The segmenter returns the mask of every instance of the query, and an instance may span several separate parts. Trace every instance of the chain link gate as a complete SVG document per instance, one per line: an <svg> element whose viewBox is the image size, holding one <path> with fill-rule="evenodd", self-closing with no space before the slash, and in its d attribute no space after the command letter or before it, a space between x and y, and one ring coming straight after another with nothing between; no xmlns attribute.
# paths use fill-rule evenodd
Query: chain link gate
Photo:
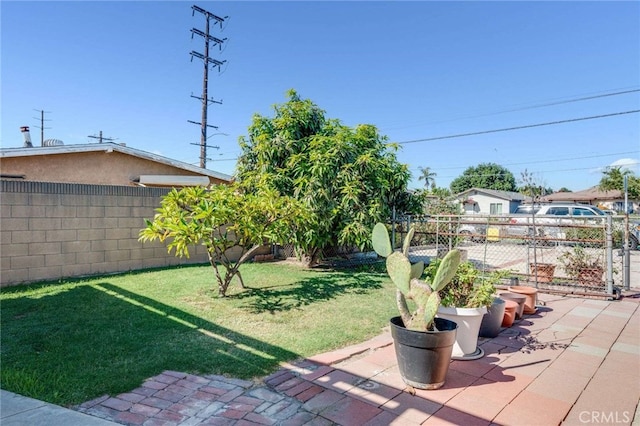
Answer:
<svg viewBox="0 0 640 426"><path fill-rule="evenodd" d="M411 242L410 257L413 262L442 256L454 247L463 251L463 257L472 262L480 271L507 270L520 282L537 288L566 293L589 295L607 295L616 298L620 291L613 283L621 283L622 257L614 254L614 246L622 246L622 222L614 222L611 217L560 218L556 217L460 215L435 215L431 216L400 216L390 225L394 247L399 247L409 228L415 225L415 233Z"/></svg>

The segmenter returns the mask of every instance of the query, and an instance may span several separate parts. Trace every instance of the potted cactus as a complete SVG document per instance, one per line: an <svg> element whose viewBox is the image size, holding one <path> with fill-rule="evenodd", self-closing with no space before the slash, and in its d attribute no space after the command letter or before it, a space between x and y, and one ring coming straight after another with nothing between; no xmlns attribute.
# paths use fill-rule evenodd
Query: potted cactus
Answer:
<svg viewBox="0 0 640 426"><path fill-rule="evenodd" d="M373 228L372 239L374 249L378 255L386 258L387 272L397 288L396 301L400 315L391 319L390 324L399 369L404 382L413 387L421 389L438 389L443 385L447 374L456 337L457 327L455 322L442 318L435 318L440 302L439 293L452 279L460 262L460 252L456 250L451 251L445 256L430 282L420 280L425 268L422 261L412 265L408 258L409 245L415 230L411 228L404 240L402 251L396 252L392 248L388 232L384 224L379 223ZM416 307L414 311L410 312L408 300Z"/></svg>
<svg viewBox="0 0 640 426"><path fill-rule="evenodd" d="M495 301L496 286L507 273L506 271L496 271L484 273L478 269L470 260L459 265L451 282L441 293L441 305L438 310L437 317L445 318L457 323L458 327L457 335L452 354L452 358L456 360L472 360L480 358L485 355L483 349L477 345L480 329L485 315ZM425 276L433 277L439 265L439 260L435 259L425 270Z"/></svg>

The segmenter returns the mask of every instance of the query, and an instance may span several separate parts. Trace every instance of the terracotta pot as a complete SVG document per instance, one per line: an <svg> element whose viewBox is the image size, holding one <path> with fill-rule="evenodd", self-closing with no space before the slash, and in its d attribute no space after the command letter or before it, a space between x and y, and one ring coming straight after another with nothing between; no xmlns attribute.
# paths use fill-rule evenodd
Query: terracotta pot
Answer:
<svg viewBox="0 0 640 426"><path fill-rule="evenodd" d="M578 270L578 283L585 285L602 285L603 282L602 277L604 272L603 268L599 267L595 267L593 268L586 268Z"/></svg>
<svg viewBox="0 0 640 426"><path fill-rule="evenodd" d="M502 323L502 327L511 327L515 319L516 313L517 308L518 310L518 305L515 301L509 300L505 300L505 309Z"/></svg>
<svg viewBox="0 0 640 426"><path fill-rule="evenodd" d="M525 286L509 286L508 289L510 292L515 293L522 294L526 296L523 313L526 314L536 314L537 289L533 287Z"/></svg>
<svg viewBox="0 0 640 426"><path fill-rule="evenodd" d="M518 308L516 310L516 319L520 319L524 312L524 307L526 299L526 296L522 294L509 292L504 292L499 295L503 300L508 300L516 302L518 304Z"/></svg>
<svg viewBox="0 0 640 426"><path fill-rule="evenodd" d="M537 276L537 283L549 283L553 281L553 279L555 268L555 264L543 263L530 263L530 270L531 278L535 280Z"/></svg>

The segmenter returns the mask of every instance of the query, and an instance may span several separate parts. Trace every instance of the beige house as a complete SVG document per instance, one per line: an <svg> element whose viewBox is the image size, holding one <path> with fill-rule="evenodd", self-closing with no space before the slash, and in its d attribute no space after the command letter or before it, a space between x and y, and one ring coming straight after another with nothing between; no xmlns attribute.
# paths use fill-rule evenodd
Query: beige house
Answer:
<svg viewBox="0 0 640 426"><path fill-rule="evenodd" d="M208 262L207 250L201 245L194 246L188 259L175 257L162 242L142 242L138 240L139 232L154 215L164 196L174 187L231 183L232 177L227 175L114 143L12 148L0 149L0 222L0 259L2 263L0 286L99 274L125 272L139 269Z"/></svg>
<svg viewBox="0 0 640 426"><path fill-rule="evenodd" d="M115 143L64 145L36 147L6 148L0 149L0 167L2 178L30 181L92 184L103 185L173 187L218 184L226 184L231 182L231 176Z"/></svg>
<svg viewBox="0 0 640 426"><path fill-rule="evenodd" d="M540 201L550 203L559 202L580 203L593 205L605 209L611 209L620 212L624 212L624 195L623 191L618 190L602 191L595 186L585 190L572 192L557 192L543 197ZM629 206L633 211L637 211L639 207L638 200L627 199Z"/></svg>

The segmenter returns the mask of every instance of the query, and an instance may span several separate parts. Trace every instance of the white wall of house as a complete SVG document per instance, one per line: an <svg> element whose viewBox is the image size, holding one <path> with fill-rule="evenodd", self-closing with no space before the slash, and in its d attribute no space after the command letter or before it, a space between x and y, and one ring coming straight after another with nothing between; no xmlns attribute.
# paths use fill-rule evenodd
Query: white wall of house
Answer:
<svg viewBox="0 0 640 426"><path fill-rule="evenodd" d="M475 203L463 203L464 214L476 214L507 215L515 208L509 200L502 199L479 193L477 193L467 198L467 201L471 200Z"/></svg>

